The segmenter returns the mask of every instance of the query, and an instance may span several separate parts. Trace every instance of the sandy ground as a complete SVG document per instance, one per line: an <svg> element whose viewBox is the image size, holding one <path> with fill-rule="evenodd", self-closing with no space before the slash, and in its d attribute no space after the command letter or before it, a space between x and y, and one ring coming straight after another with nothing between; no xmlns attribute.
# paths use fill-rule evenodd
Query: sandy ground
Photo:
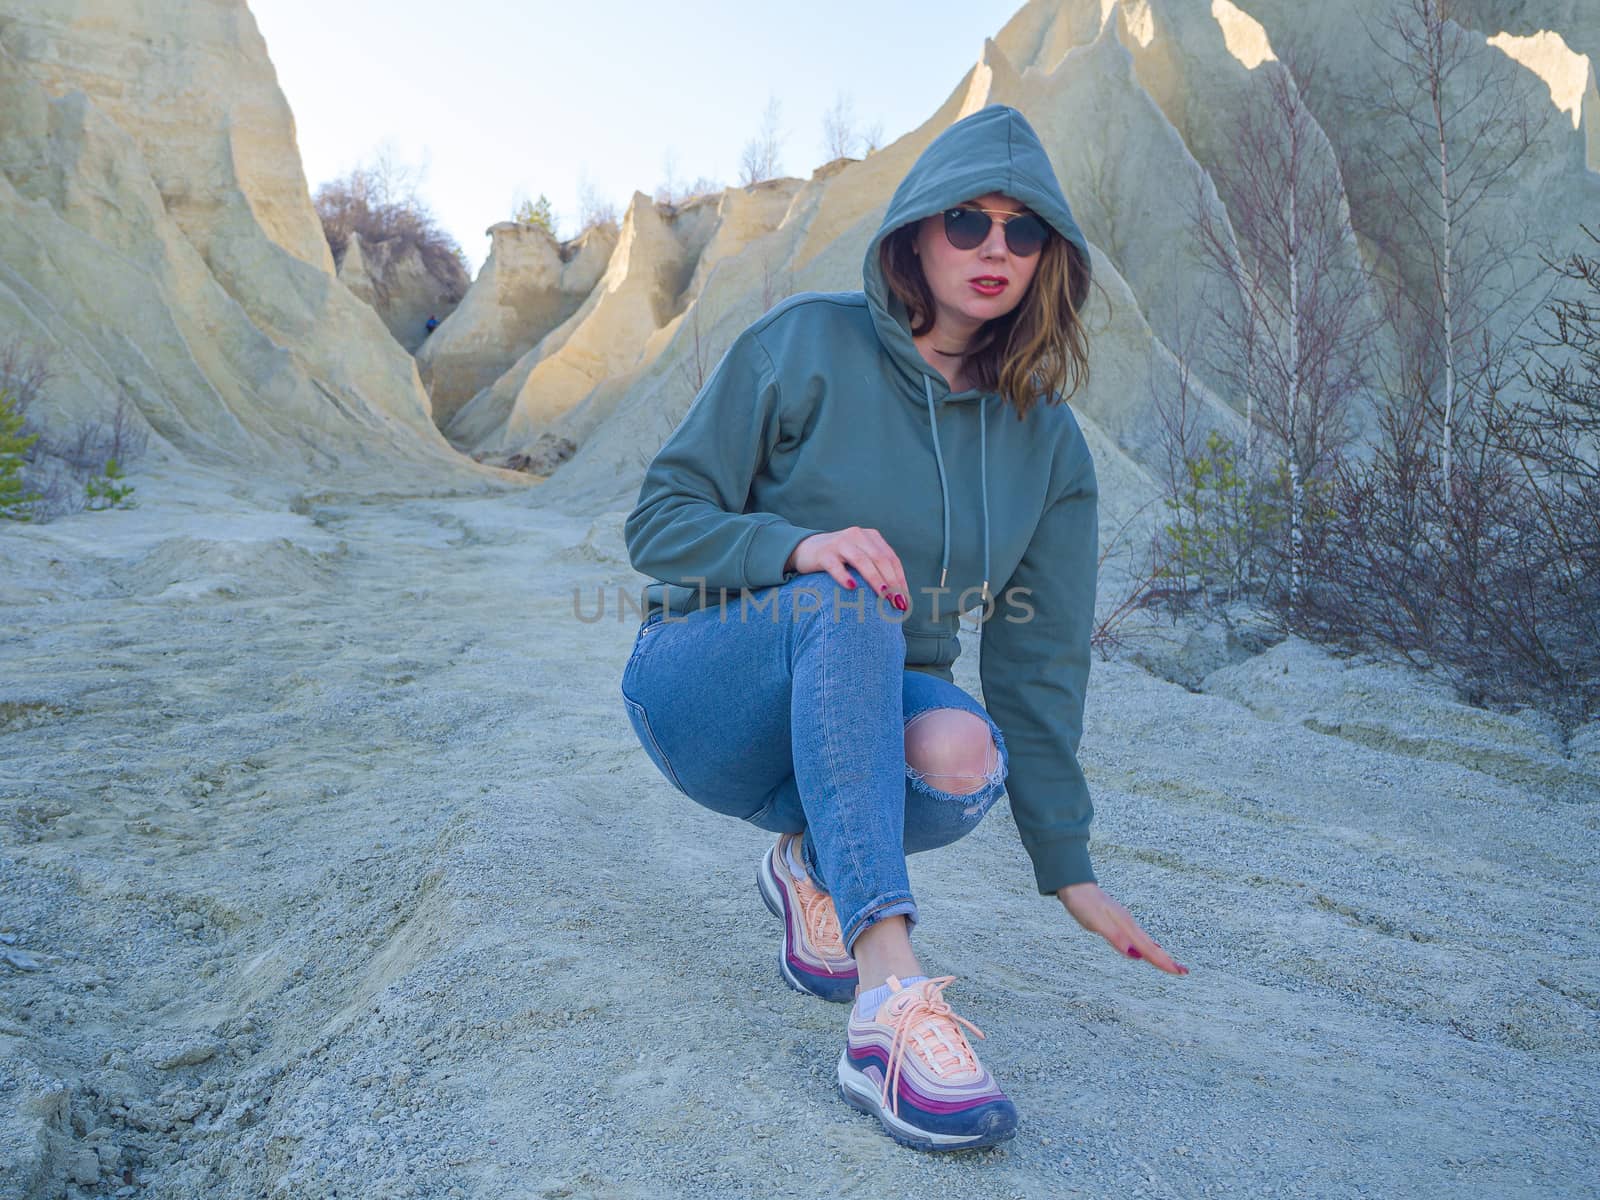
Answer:
<svg viewBox="0 0 1600 1200"><path fill-rule="evenodd" d="M1122 958L1039 895L1003 804L962 844L912 859L924 963L959 978L948 997L989 1035L978 1048L1023 1114L1017 1139L993 1151L934 1158L898 1147L832 1090L844 1012L783 988L776 971L778 929L752 885L767 835L698 809L669 788L634 742L615 689L635 624L616 617L616 588L635 591L615 512L590 521L541 510L534 495L257 505L198 477L143 480L144 507L0 533L0 1197L1202 1197L1572 1197L1600 1191L1600 937L1595 926L1600 736L1564 741L1539 720L1468 710L1433 683L1291 641L1211 672L1194 692L1122 658L1094 666L1083 758L1098 803L1092 852L1101 880L1192 973L1178 979ZM604 620L575 619L574 587L592 616L596 587L608 590ZM970 639L957 678L975 692L976 646Z"/></svg>

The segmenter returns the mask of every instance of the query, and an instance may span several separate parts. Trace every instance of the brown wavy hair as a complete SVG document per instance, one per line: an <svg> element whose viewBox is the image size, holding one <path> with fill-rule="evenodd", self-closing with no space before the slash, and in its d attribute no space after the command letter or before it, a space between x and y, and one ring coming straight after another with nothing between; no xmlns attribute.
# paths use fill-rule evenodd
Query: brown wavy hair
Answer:
<svg viewBox="0 0 1600 1200"><path fill-rule="evenodd" d="M1071 296L1075 290L1085 295L1089 268L1077 247L1051 229L1025 296L1012 311L984 324L963 360L966 376L982 391L997 391L1024 419L1035 402L1062 403L1088 382L1089 373L1087 335ZM935 303L918 255L912 251L919 222L914 221L891 232L879 246L880 263L886 285L907 306L913 336L923 336L934 327Z"/></svg>

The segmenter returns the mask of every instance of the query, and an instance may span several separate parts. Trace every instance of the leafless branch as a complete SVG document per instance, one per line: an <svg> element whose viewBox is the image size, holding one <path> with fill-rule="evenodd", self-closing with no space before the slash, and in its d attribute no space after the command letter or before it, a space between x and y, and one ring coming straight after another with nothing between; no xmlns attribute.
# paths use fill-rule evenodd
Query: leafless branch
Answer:
<svg viewBox="0 0 1600 1200"><path fill-rule="evenodd" d="M768 101L758 133L744 146L740 161L740 184L747 187L776 177L779 172L779 155L785 135L780 131L780 103L773 95Z"/></svg>
<svg viewBox="0 0 1600 1200"><path fill-rule="evenodd" d="M823 114L823 142L827 162L844 157L854 157L860 138L857 132L852 99L848 92L839 92L833 106Z"/></svg>

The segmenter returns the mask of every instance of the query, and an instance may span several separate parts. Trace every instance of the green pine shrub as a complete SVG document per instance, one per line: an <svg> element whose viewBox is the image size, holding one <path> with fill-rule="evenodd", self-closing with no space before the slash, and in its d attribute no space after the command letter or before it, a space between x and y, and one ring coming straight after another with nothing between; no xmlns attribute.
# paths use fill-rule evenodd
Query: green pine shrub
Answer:
<svg viewBox="0 0 1600 1200"><path fill-rule="evenodd" d="M37 439L39 434L23 434L24 418L16 399L9 389L0 386L0 519L26 521L32 519L34 504L42 498L40 494L30 490L23 476L23 468L27 452Z"/></svg>
<svg viewBox="0 0 1600 1200"><path fill-rule="evenodd" d="M110 457L105 462L102 473L86 480L86 509L99 510L115 507L122 508L134 508L137 502L133 499L134 485L122 482L125 477L115 457Z"/></svg>

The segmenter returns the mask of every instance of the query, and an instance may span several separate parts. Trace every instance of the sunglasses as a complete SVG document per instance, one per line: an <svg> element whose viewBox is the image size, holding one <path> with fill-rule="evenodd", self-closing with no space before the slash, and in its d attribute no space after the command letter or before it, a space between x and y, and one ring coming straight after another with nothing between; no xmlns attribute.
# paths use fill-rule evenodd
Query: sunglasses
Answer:
<svg viewBox="0 0 1600 1200"><path fill-rule="evenodd" d="M1005 242L1010 252L1020 257L1030 257L1039 253L1049 236L1049 229L1041 218L1032 213L1015 213L1004 210L958 207L945 210L943 214L945 235L950 244L957 249L970 250L982 244L989 234L995 215L1006 218L1004 225Z"/></svg>

